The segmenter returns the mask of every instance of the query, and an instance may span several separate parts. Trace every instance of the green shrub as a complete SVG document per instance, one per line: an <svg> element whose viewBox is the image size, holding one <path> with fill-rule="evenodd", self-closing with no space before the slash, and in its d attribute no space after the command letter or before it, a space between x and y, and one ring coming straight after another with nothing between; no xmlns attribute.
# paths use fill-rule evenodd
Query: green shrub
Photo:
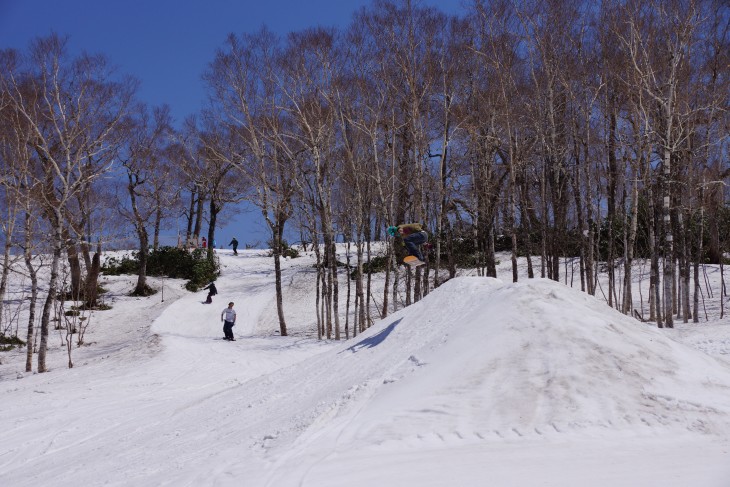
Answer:
<svg viewBox="0 0 730 487"><path fill-rule="evenodd" d="M189 290L194 292L205 286L219 276L219 264L217 259L212 262L204 258L203 259L195 260L191 267L191 272L189 276L186 276L189 280L185 287Z"/></svg>
<svg viewBox="0 0 730 487"><path fill-rule="evenodd" d="M377 256L370 259L370 261L363 263L363 274L383 272L387 267L389 262L387 256ZM357 268L356 263L350 273L350 278L354 280L357 276Z"/></svg>
<svg viewBox="0 0 730 487"><path fill-rule="evenodd" d="M286 240L282 240L282 249L281 256L285 257L294 258L299 257L299 251L296 249L290 246ZM269 256L273 256L273 246L274 248L273 240L269 240L267 243L270 249L272 249Z"/></svg>
<svg viewBox="0 0 730 487"><path fill-rule="evenodd" d="M16 335L10 336L0 334L0 351L9 351L17 347L23 347L26 343L18 337Z"/></svg>
<svg viewBox="0 0 730 487"><path fill-rule="evenodd" d="M195 291L217 278L220 273L220 266L217 258L212 261L207 259L207 251L203 249L196 249L192 251L166 246L150 252L147 264L147 276L164 276L172 278L189 279L185 287L191 291ZM131 257L126 256L121 259L109 258L102 269L106 275L137 274L139 267L139 251L132 253Z"/></svg>
<svg viewBox="0 0 730 487"><path fill-rule="evenodd" d="M101 268L101 272L107 275L114 275L116 276L126 274L137 274L139 270L138 252L133 252L131 257L126 255L121 258L113 257L107 258Z"/></svg>
<svg viewBox="0 0 730 487"><path fill-rule="evenodd" d="M205 258L205 252L201 249L196 249L191 252L175 247L161 247L151 252L148 257L147 270L148 275L157 276L165 276L173 278L190 278L192 268L197 260Z"/></svg>
<svg viewBox="0 0 730 487"><path fill-rule="evenodd" d="M294 258L300 257L299 256L299 251L296 249L292 247L286 247L284 250L282 255L285 257Z"/></svg>
<svg viewBox="0 0 730 487"><path fill-rule="evenodd" d="M98 303L98 304L92 307L88 307L85 303L79 306L72 306L71 309L79 310L82 311L86 311L90 310L99 311L108 310L112 309L112 306L104 303Z"/></svg>

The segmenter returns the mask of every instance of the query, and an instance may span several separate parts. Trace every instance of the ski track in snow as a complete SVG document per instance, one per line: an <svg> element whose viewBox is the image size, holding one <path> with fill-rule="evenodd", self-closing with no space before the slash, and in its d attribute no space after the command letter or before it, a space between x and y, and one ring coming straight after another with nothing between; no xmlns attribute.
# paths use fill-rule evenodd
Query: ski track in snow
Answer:
<svg viewBox="0 0 730 487"><path fill-rule="evenodd" d="M397 312L356 338L341 342L317 341L313 321L313 257L284 261L285 307L291 337L278 337L272 264L264 251L243 251L239 257L220 252L224 269L213 305L202 304L206 293L185 293L182 281L165 280L165 303L158 295L144 299L126 297L132 278L107 278L113 310L95 313L86 339L94 344L74 351L77 368L65 370L65 352L57 347L50 352L51 373L24 374L22 352L1 356L0 387L6 407L0 408L0 485L312 485L476 485L489 478L493 485L654 485L723 487L730 485L730 366L725 360L730 342L727 320L697 327L678 325L676 329L660 331L615 312L593 297L540 279L512 284L485 278L457 278L409 308ZM237 304L236 343L223 342L220 312L230 300ZM651 450L654 463L637 471L633 453L646 456ZM694 451L686 465L674 451ZM506 474L511 468L522 472L518 480ZM597 482L594 472L603 467L603 477Z"/></svg>

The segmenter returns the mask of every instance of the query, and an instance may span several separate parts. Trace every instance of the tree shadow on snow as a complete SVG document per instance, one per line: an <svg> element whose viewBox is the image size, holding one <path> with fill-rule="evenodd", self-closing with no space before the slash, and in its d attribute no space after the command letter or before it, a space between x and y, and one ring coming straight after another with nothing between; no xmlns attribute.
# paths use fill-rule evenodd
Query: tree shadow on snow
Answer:
<svg viewBox="0 0 730 487"><path fill-rule="evenodd" d="M355 353L363 348L372 348L382 343L398 324L401 322L402 318L400 318L389 325L384 329L378 333L357 343L350 347L346 349Z"/></svg>

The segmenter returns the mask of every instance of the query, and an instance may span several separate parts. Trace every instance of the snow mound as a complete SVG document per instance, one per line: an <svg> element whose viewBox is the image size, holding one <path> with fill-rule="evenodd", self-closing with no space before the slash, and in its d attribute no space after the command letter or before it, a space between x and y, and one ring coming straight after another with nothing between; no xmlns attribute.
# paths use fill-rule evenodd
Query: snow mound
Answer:
<svg viewBox="0 0 730 487"><path fill-rule="evenodd" d="M592 435L621 431L651 434L676 431L708 433L730 430L730 366L664 336L661 331L613 311L593 297L548 280L531 280L514 284L486 278L459 278L449 281L416 304L389 317L354 340L265 379L266 389L282 391L278 382L303 385L291 392L286 402L299 404L297 420L289 426L298 433L310 424L308 436L336 438L336 442L362 446L392 443L433 441L435 445L450 441L558 437L567 432ZM275 401L264 400L266 410L277 415ZM286 420L276 437L286 437ZM326 423L331 432L321 431ZM263 388L259 397L267 397Z"/></svg>
<svg viewBox="0 0 730 487"><path fill-rule="evenodd" d="M730 367L712 358L664 336L663 332L625 316L592 297L549 280L532 280L508 285L496 279L464 278L452 280L403 313L403 317L391 339L398 344L383 353L398 353L403 363L394 374L403 377L398 387L384 388L374 397L360 435L387 438L394 434L419 436L435 430L440 437L469 435L513 437L552 434L575 430L674 428L703 432L727 431L730 418ZM374 363L384 359L373 354ZM406 409L396 407L407 403Z"/></svg>

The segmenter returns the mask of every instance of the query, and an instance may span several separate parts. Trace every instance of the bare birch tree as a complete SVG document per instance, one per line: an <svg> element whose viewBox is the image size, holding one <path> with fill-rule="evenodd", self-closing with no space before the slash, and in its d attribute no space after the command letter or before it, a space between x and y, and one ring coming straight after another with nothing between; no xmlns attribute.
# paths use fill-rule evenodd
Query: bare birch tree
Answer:
<svg viewBox="0 0 730 487"><path fill-rule="evenodd" d="M2 90L7 91L10 103L30 132L32 148L40 163L40 171L31 175L33 180L41 184L37 197L50 227L52 254L49 288L41 319L41 343L38 356L38 372L45 372L48 331L53 306L59 291L58 273L60 260L66 247L66 231L65 210L75 196L88 184L109 171L109 166L88 166L88 159L114 149L110 144L128 110L136 85L131 79L115 80L106 60L100 56L84 55L71 59L67 55L66 40L54 35L35 40L30 47L28 55L18 67L0 78Z"/></svg>

